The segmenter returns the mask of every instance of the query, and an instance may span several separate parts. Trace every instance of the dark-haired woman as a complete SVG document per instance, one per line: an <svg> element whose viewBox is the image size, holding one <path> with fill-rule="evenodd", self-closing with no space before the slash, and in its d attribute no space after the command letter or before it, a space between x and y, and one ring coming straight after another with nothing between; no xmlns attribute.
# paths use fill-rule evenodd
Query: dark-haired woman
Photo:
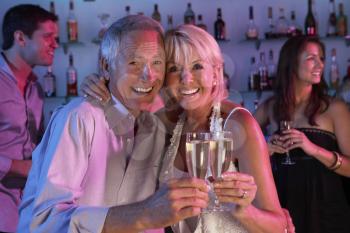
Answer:
<svg viewBox="0 0 350 233"><path fill-rule="evenodd" d="M265 101L256 111L255 116L262 128L270 127L270 131L276 133L269 137L268 142L274 176L281 205L289 210L298 233L350 233L350 210L343 187L342 177L350 177L350 113L345 103L334 99L327 95L327 86L323 77L325 49L323 44L316 38L302 36L289 39L282 47L279 60L275 92L274 96ZM291 121L293 128L279 132L279 123L283 120ZM292 160L296 164L290 165L283 164L287 150L290 153Z"/></svg>

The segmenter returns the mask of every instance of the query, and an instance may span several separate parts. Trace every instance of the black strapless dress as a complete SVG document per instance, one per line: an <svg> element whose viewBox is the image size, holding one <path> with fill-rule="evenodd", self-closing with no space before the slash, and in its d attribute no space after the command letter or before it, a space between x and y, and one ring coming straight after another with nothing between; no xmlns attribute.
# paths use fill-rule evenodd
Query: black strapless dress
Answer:
<svg viewBox="0 0 350 233"><path fill-rule="evenodd" d="M297 163L293 165L286 165L280 164L285 157L284 155L273 155L271 158L272 168L277 190L282 207L288 209L292 218L296 229L296 233L350 233L350 206L347 199L344 187L345 183L349 184L348 180L325 167L321 162L305 154L302 149L298 148L290 151L291 158ZM334 134L327 131L310 128L299 128L312 142L330 151L339 151L338 145Z"/></svg>

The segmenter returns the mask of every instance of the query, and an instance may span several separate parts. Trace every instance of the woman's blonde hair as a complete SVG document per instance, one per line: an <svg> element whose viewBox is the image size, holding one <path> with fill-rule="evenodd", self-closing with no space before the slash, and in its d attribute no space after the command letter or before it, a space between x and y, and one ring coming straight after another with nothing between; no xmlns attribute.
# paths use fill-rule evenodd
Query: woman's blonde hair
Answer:
<svg viewBox="0 0 350 233"><path fill-rule="evenodd" d="M174 61L175 63L179 63L181 59L185 59L190 58L194 50L200 57L200 58L206 61L213 66L216 73L216 85L212 95L213 102L219 102L227 97L227 91L225 85L223 73L223 59L220 48L214 38L208 33L202 29L198 27L191 25L181 25L177 27L166 32L165 37L165 41L166 61ZM186 63L189 61L185 61Z"/></svg>

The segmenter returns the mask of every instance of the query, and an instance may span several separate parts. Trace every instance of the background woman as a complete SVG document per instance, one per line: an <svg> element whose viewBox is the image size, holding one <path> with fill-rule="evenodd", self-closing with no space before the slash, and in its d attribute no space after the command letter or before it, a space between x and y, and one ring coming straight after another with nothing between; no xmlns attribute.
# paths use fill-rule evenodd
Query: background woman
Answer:
<svg viewBox="0 0 350 233"><path fill-rule="evenodd" d="M325 49L323 44L316 38L302 36L289 39L282 47L278 65L276 85L274 96L264 102L256 111L255 116L262 129L268 126L272 132L278 132L280 120L292 121L294 128L271 136L268 143L270 155L274 155L272 159L272 167L278 193L282 206L289 210L298 233L341 232L350 232L350 210L344 193L341 175L350 177L350 165L349 161L350 151L349 141L350 137L350 114L346 106L343 102L330 98L327 94L326 84L323 77ZM284 157L280 155L289 150L295 165L285 165L281 163Z"/></svg>

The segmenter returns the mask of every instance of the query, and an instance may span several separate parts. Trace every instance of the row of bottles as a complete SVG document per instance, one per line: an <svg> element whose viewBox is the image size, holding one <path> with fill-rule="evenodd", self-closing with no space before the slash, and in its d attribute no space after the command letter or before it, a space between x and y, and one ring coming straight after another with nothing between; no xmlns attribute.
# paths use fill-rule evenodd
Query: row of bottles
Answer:
<svg viewBox="0 0 350 233"><path fill-rule="evenodd" d="M251 64L249 72L248 83L248 90L261 91L266 90L270 90L273 88L275 80L276 74L276 65L274 61L274 57L273 50L269 50L269 58L267 62L266 63L266 59L265 52L260 52L259 56L260 60L257 64L256 61L255 57L251 57Z"/></svg>
<svg viewBox="0 0 350 233"><path fill-rule="evenodd" d="M266 39L284 36L293 36L302 34L302 29L296 22L296 18L295 11L291 11L291 16L289 21L285 16L283 7L279 9L279 16L275 22L273 19L273 8L268 6L268 26L264 33ZM334 0L329 0L330 9L329 12L329 17L327 25L327 36L343 36L347 35L347 17L344 13L343 3L339 3L339 13L337 17L335 10L335 4ZM67 21L67 38L68 42L78 42L78 24L74 9L74 4L73 0L69 0L69 11ZM313 36L318 34L318 21L313 10L313 0L308 0L308 9L304 25L304 34ZM191 3L188 3L184 15L184 23L196 25L206 30L207 30L207 26L203 22L203 15L199 14L196 22L196 16L192 8ZM222 13L221 8L217 8L217 18L214 24L214 37L218 40L226 40L226 27L225 22L222 17ZM249 15L249 19L245 35L247 39L259 39L259 29L254 20L254 11L253 6L250 6L248 11ZM154 4L154 9L152 14L152 18L160 22L163 20L157 4ZM168 15L167 20L167 29L171 29L173 26L173 20L171 15ZM50 1L50 11L55 14L55 9L54 2ZM126 6L125 10L127 15L130 14L130 6ZM98 38L102 38L103 35L100 30ZM103 29L102 32L106 30L106 24ZM105 20L100 18L101 21Z"/></svg>
<svg viewBox="0 0 350 233"><path fill-rule="evenodd" d="M260 59L257 64L255 57L251 57L251 63L249 71L248 84L248 90L253 91L260 91L269 90L273 89L275 81L276 75L276 64L274 58L273 50L269 50L269 57L266 63L265 52L260 52ZM329 87L334 90L338 89L341 82L341 76L339 70L339 66L337 60L336 53L336 49L332 47L331 54L331 62L330 66L329 73L326 77L328 76Z"/></svg>
<svg viewBox="0 0 350 233"><path fill-rule="evenodd" d="M67 41L70 42L77 42L78 40L78 24L77 19L75 15L74 8L74 4L73 0L70 0L69 3L69 8L68 17L66 22L67 28ZM50 12L54 14L58 17L56 13L55 6L54 2L52 0L50 3ZM58 37L58 42L60 42L60 40Z"/></svg>
<svg viewBox="0 0 350 233"><path fill-rule="evenodd" d="M74 65L73 55L71 52L69 55L69 65L66 72L66 81L67 91L66 95L69 96L77 96L78 94L77 82L78 78L77 77L77 70ZM49 65L47 72L43 77L44 91L46 97L55 97L56 95L56 76L53 74L51 65L50 67Z"/></svg>

